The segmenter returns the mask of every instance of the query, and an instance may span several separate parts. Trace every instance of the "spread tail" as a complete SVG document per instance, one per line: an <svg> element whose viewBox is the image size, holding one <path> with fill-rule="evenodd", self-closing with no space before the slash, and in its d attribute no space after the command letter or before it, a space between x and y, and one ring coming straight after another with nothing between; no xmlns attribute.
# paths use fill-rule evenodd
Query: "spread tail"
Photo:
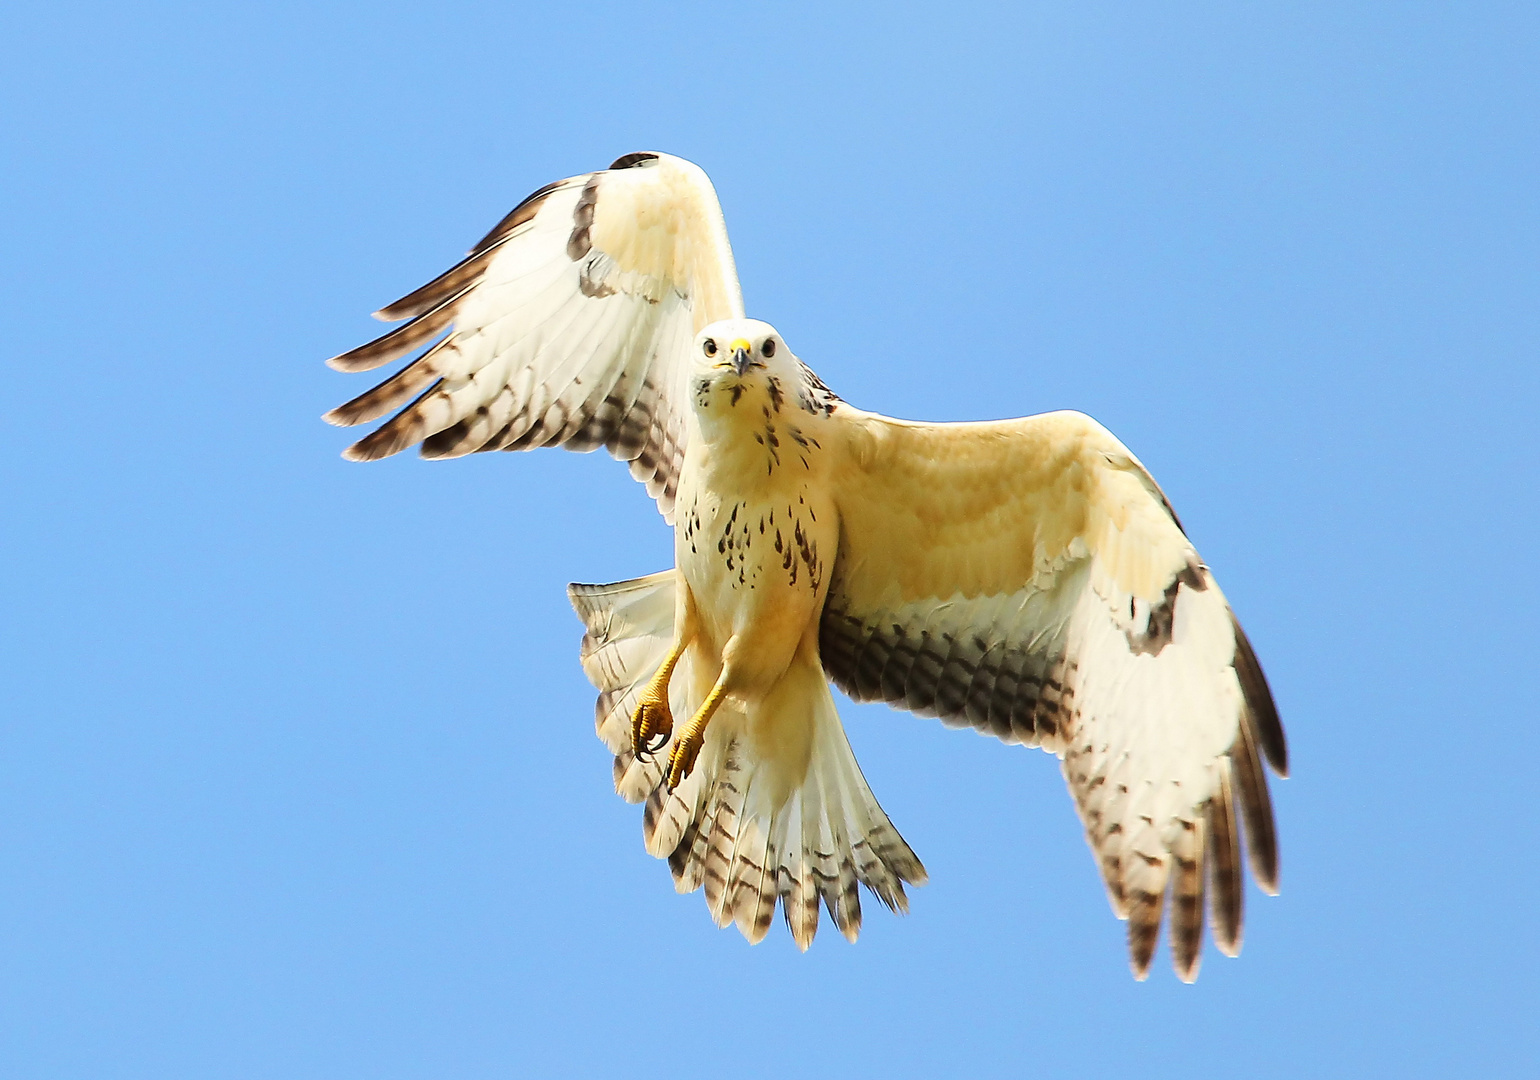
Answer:
<svg viewBox="0 0 1540 1080"><path fill-rule="evenodd" d="M822 668L799 655L776 690L755 708L754 722L732 704L718 709L693 772L671 793L661 783L668 747L648 761L636 761L630 749L630 718L639 694L665 658L672 640L676 574L671 571L612 585L569 585L569 597L587 629L582 648L584 670L600 691L596 711L597 734L615 755L616 792L631 802L645 801L644 838L649 854L668 860L679 893L704 887L708 909L719 927L734 923L751 943L764 938L779 900L792 939L805 951L816 933L820 900L845 938L855 941L862 921L857 883L866 885L890 910L907 911L904 884L924 884L926 871L871 794L848 743ZM696 677L688 650L670 680L670 705L679 731L711 683ZM783 755L766 753L763 731L787 730L806 743L789 773Z"/></svg>

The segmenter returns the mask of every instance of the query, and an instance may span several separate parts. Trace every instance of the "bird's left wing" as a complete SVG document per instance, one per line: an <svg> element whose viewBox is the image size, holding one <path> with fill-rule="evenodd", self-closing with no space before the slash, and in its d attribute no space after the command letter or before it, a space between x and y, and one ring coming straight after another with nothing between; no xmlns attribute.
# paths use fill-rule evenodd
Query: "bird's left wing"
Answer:
<svg viewBox="0 0 1540 1080"><path fill-rule="evenodd" d="M1129 920L1131 963L1140 978L1147 972L1170 888L1172 959L1182 978L1194 978L1200 958L1205 890L1216 941L1227 954L1238 950L1241 924L1240 825L1244 820L1252 872L1264 890L1276 891L1277 853L1262 757L1282 774L1286 767L1284 735L1262 672L1223 595L1149 475L1121 443L1091 418L1069 412L991 423L916 424L865 413L840 402L833 412L841 439L834 480L841 536L820 631L823 662L831 679L857 701L878 700L1058 754L1116 913Z"/></svg>
<svg viewBox="0 0 1540 1080"><path fill-rule="evenodd" d="M371 370L429 344L428 349L387 381L325 415L339 425L364 424L404 405L386 424L345 451L353 460L374 460L421 442L424 457L452 457L483 450L560 446L585 452L603 446L630 466L669 519L686 436L682 360L698 329L711 322L744 314L740 289L718 201L705 172L685 160L651 152L619 158L609 169L549 184L521 202L456 267L375 314L386 321L412 320L328 362L343 372Z"/></svg>

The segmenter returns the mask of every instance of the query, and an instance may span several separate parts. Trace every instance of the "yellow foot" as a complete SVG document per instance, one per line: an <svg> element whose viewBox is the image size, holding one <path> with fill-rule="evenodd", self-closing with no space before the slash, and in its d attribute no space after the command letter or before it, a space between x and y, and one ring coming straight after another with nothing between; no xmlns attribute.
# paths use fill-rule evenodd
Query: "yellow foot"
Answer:
<svg viewBox="0 0 1540 1080"><path fill-rule="evenodd" d="M670 754L666 774L666 788L671 791L679 785L692 771L703 744L704 725L692 724L686 732L675 744Z"/></svg>
<svg viewBox="0 0 1540 1080"><path fill-rule="evenodd" d="M725 691L720 678L695 715L686 726L684 732L675 742L669 757L665 778L667 789L671 791L691 773L702 747L707 727L713 715L724 698Z"/></svg>
<svg viewBox="0 0 1540 1080"><path fill-rule="evenodd" d="M646 760L667 744L673 730L673 719L666 700L666 683L662 694L654 693L652 686L644 691L632 719L633 755L639 760Z"/></svg>

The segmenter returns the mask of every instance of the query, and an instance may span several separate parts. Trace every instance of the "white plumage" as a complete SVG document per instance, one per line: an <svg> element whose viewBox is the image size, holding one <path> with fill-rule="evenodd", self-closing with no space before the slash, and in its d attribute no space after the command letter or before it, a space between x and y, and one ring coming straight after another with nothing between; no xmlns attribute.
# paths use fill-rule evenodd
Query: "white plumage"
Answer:
<svg viewBox="0 0 1540 1080"><path fill-rule="evenodd" d="M1205 907L1221 950L1236 953L1241 932L1241 824L1258 884L1276 891L1277 853L1263 761L1285 772L1285 739L1263 675L1222 594L1148 472L1107 430L1077 412L977 424L919 424L862 412L832 394L768 324L746 319L716 194L698 167L663 154L628 154L608 170L551 184L522 203L455 268L378 314L413 321L331 362L341 370L365 370L428 347L388 381L327 415L333 423L356 424L401 410L347 453L366 461L421 443L425 457L543 446L607 450L628 463L675 528L676 569L630 582L568 589L585 627L583 667L599 690L596 731L614 755L616 792L644 806L646 849L669 862L680 892L704 887L712 918L758 942L779 903L798 946L811 943L821 902L851 941L860 927L859 882L898 911L926 873L867 788L838 720L829 680L858 700L877 700L1058 754L1116 913L1128 921L1132 968L1144 977L1168 906L1173 963L1184 980L1197 975Z"/></svg>

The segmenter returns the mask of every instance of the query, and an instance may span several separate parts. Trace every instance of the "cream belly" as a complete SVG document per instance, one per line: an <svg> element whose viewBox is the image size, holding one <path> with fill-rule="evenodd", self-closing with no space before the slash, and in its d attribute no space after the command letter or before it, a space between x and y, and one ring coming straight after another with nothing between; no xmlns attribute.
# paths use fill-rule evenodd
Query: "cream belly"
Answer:
<svg viewBox="0 0 1540 1080"><path fill-rule="evenodd" d="M751 494L719 494L704 486L682 490L676 521L676 564L689 588L698 627L697 656L718 671L723 663L733 668L729 695L744 705L755 703L773 688L810 632L816 647L816 621L822 606L838 542L837 515L831 501L817 498L806 483L758 489Z"/></svg>

